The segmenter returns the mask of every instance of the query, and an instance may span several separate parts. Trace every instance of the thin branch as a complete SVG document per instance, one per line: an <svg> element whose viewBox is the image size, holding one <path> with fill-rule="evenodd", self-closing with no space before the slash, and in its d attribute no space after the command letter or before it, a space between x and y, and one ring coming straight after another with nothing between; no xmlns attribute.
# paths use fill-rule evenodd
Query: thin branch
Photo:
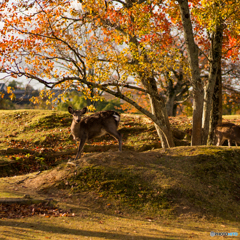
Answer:
<svg viewBox="0 0 240 240"><path fill-rule="evenodd" d="M190 95L188 95L184 100L178 101L174 101L175 104L181 104L187 101L190 97Z"/></svg>
<svg viewBox="0 0 240 240"><path fill-rule="evenodd" d="M223 89L224 89L228 90L237 94L240 94L240 91L239 91L235 89L230 86L226 85L223 85Z"/></svg>
<svg viewBox="0 0 240 240"><path fill-rule="evenodd" d="M123 84L115 83L111 82L111 83L100 84L104 87L111 86L119 87L123 87L139 91L147 94L148 92L147 90L137 87L129 85L130 84Z"/></svg>

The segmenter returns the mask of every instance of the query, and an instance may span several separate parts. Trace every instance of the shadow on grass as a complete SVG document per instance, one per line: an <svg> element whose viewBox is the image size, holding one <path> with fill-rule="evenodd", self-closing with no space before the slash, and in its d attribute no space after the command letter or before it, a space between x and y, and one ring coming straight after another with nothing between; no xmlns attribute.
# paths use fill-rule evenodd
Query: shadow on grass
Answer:
<svg viewBox="0 0 240 240"><path fill-rule="evenodd" d="M167 233L168 232L162 232L163 236L164 237L158 236L160 237L143 236L139 235L139 236L130 234L120 233L94 231L88 230L72 229L64 227L47 225L42 223L23 223L25 222L18 223L14 221L8 221L10 220L4 221L0 220L0 226L11 227L15 227L18 229L18 233L15 233L16 236L12 233L9 228L8 231L3 231L1 235L0 240L7 240L9 235L11 238L26 239L27 239L25 234L20 234L21 230L19 229L22 229L22 231L29 231L29 230L33 231L41 231L48 235L48 233L52 234L57 233L55 234L71 235L77 237L94 237L106 239L118 239L123 240L121 239L148 240L159 240L163 239L166 240L170 240L179 239L179 235ZM38 233L39 238L41 233L38 232ZM184 238L190 237L186 235ZM4 235L5 233L6 237L4 239Z"/></svg>

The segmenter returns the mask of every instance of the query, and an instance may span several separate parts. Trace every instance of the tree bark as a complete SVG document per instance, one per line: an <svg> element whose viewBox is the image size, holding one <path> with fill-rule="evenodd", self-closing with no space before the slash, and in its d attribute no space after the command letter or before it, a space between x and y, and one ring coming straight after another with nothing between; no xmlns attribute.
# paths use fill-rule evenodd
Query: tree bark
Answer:
<svg viewBox="0 0 240 240"><path fill-rule="evenodd" d="M215 85L214 90L212 101L212 108L210 120L210 127L208 139L208 145L214 145L216 144L215 135L215 129L217 125L222 123L222 81L221 64L221 60L219 60L219 64L217 76Z"/></svg>
<svg viewBox="0 0 240 240"><path fill-rule="evenodd" d="M173 112L174 102L176 96L176 92L173 85L173 81L168 77L168 84L166 90L167 88L166 97L166 108L168 115L169 116L173 116Z"/></svg>
<svg viewBox="0 0 240 240"><path fill-rule="evenodd" d="M193 32L189 9L187 0L177 0L179 4L181 13L181 17L183 25L184 33L188 54L188 59L190 66L192 82L193 92L193 112L192 135L192 139L191 144L192 146L197 145L201 145L202 141L202 120L203 98L203 85L200 76L199 62L198 55L198 48L194 40Z"/></svg>
<svg viewBox="0 0 240 240"><path fill-rule="evenodd" d="M154 122L156 130L160 139L162 144L162 148L174 147L175 145L173 141L173 139L169 121L164 101L164 99L159 96L158 98L155 97L158 93L156 80L152 77L152 78L145 79L147 80L142 79L142 82L144 86L150 94L147 96L149 96L152 114L157 117L157 121Z"/></svg>
<svg viewBox="0 0 240 240"><path fill-rule="evenodd" d="M165 111L165 107L163 104L163 102L155 101L157 100L150 97L150 101L152 113L157 117L158 121L157 123L154 123L157 133L160 139L162 144L162 148L167 148L176 146L175 145L173 139L172 133L169 122L167 112Z"/></svg>
<svg viewBox="0 0 240 240"><path fill-rule="evenodd" d="M184 102L185 99L187 99L186 93L188 92L189 86L189 81L186 80L188 79L184 79L184 76L182 72L181 71L179 72L173 71L174 74L176 79L176 83L174 84L173 85L174 81L169 75L169 73L166 73L165 76L167 81L167 85L165 89L166 100L165 101L166 109L169 117L170 116L176 116L177 107L180 103Z"/></svg>
<svg viewBox="0 0 240 240"><path fill-rule="evenodd" d="M212 109L212 104L213 94L217 76L219 72L218 70L221 65L222 47L223 31L223 27L221 23L221 22L216 26L216 30L212 37L211 49L210 56L210 69L208 82L205 89L204 99L203 114L203 120L202 124L203 132L202 143L203 145L207 144L208 134L209 134L210 120L210 116Z"/></svg>

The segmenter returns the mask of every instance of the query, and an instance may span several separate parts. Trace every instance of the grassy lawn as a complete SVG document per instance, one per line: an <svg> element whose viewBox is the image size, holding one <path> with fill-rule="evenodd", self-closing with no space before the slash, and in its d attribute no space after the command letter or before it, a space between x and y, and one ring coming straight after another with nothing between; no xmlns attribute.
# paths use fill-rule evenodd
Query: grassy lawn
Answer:
<svg viewBox="0 0 240 240"><path fill-rule="evenodd" d="M23 220L0 220L1 239L51 239L120 239L149 240L172 239L213 239L210 235L211 231L219 232L238 231L239 233L239 228L235 225L230 223L212 222L200 219L188 219L168 220L158 221L140 220L124 217L119 218L119 217L97 213L90 212L86 210L81 210L77 216L72 218L56 218L52 219L41 217L28 218ZM237 237L228 237L226 239L237 239ZM214 237L214 239L220 239L222 238Z"/></svg>

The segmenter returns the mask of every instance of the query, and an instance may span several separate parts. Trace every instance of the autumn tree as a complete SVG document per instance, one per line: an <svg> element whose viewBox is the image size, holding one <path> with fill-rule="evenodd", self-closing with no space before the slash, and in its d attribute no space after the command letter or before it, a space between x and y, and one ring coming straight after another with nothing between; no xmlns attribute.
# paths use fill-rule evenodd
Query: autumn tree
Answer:
<svg viewBox="0 0 240 240"><path fill-rule="evenodd" d="M164 99L159 93L157 72L159 59L167 53L168 44L171 40L169 23L163 11L164 7L157 2L139 1L113 1L109 2L101 1L81 1L81 5L75 1L35 1L5 2L1 4L1 17L4 22L4 26L1 32L2 38L1 47L2 53L1 60L2 66L1 71L14 76L23 76L36 80L50 88L59 87L65 90L74 87L85 94L89 98L95 101L100 99L100 95L91 96L92 88L107 92L131 104L141 112L153 120L158 134L164 148L174 146L166 109ZM137 91L147 95L151 106L151 112L141 106L129 95L128 89ZM113 81L112 76L117 74L118 79ZM47 97L52 97L51 93L47 91ZM155 48L151 49L153 44Z"/></svg>
<svg viewBox="0 0 240 240"><path fill-rule="evenodd" d="M215 0L211 1L207 0L198 1L178 0L178 6L171 3L173 9L172 13L176 13L178 12L177 8L180 8L181 24L177 26L183 30L188 51L188 56L191 73L191 78L193 89L193 128L192 145L206 144L207 142L210 126L210 117L211 111L214 116L212 101L214 90L220 93L219 88L215 87L217 78L221 82L221 68L222 58L229 56L229 50L239 52L239 22L240 6L238 0L232 1ZM208 62L208 66L204 70L208 74L207 82L201 77L201 73L199 59L200 54L204 55ZM234 39L233 43L230 48L231 39ZM219 82L217 86L221 86ZM176 14L177 18L180 15Z"/></svg>

